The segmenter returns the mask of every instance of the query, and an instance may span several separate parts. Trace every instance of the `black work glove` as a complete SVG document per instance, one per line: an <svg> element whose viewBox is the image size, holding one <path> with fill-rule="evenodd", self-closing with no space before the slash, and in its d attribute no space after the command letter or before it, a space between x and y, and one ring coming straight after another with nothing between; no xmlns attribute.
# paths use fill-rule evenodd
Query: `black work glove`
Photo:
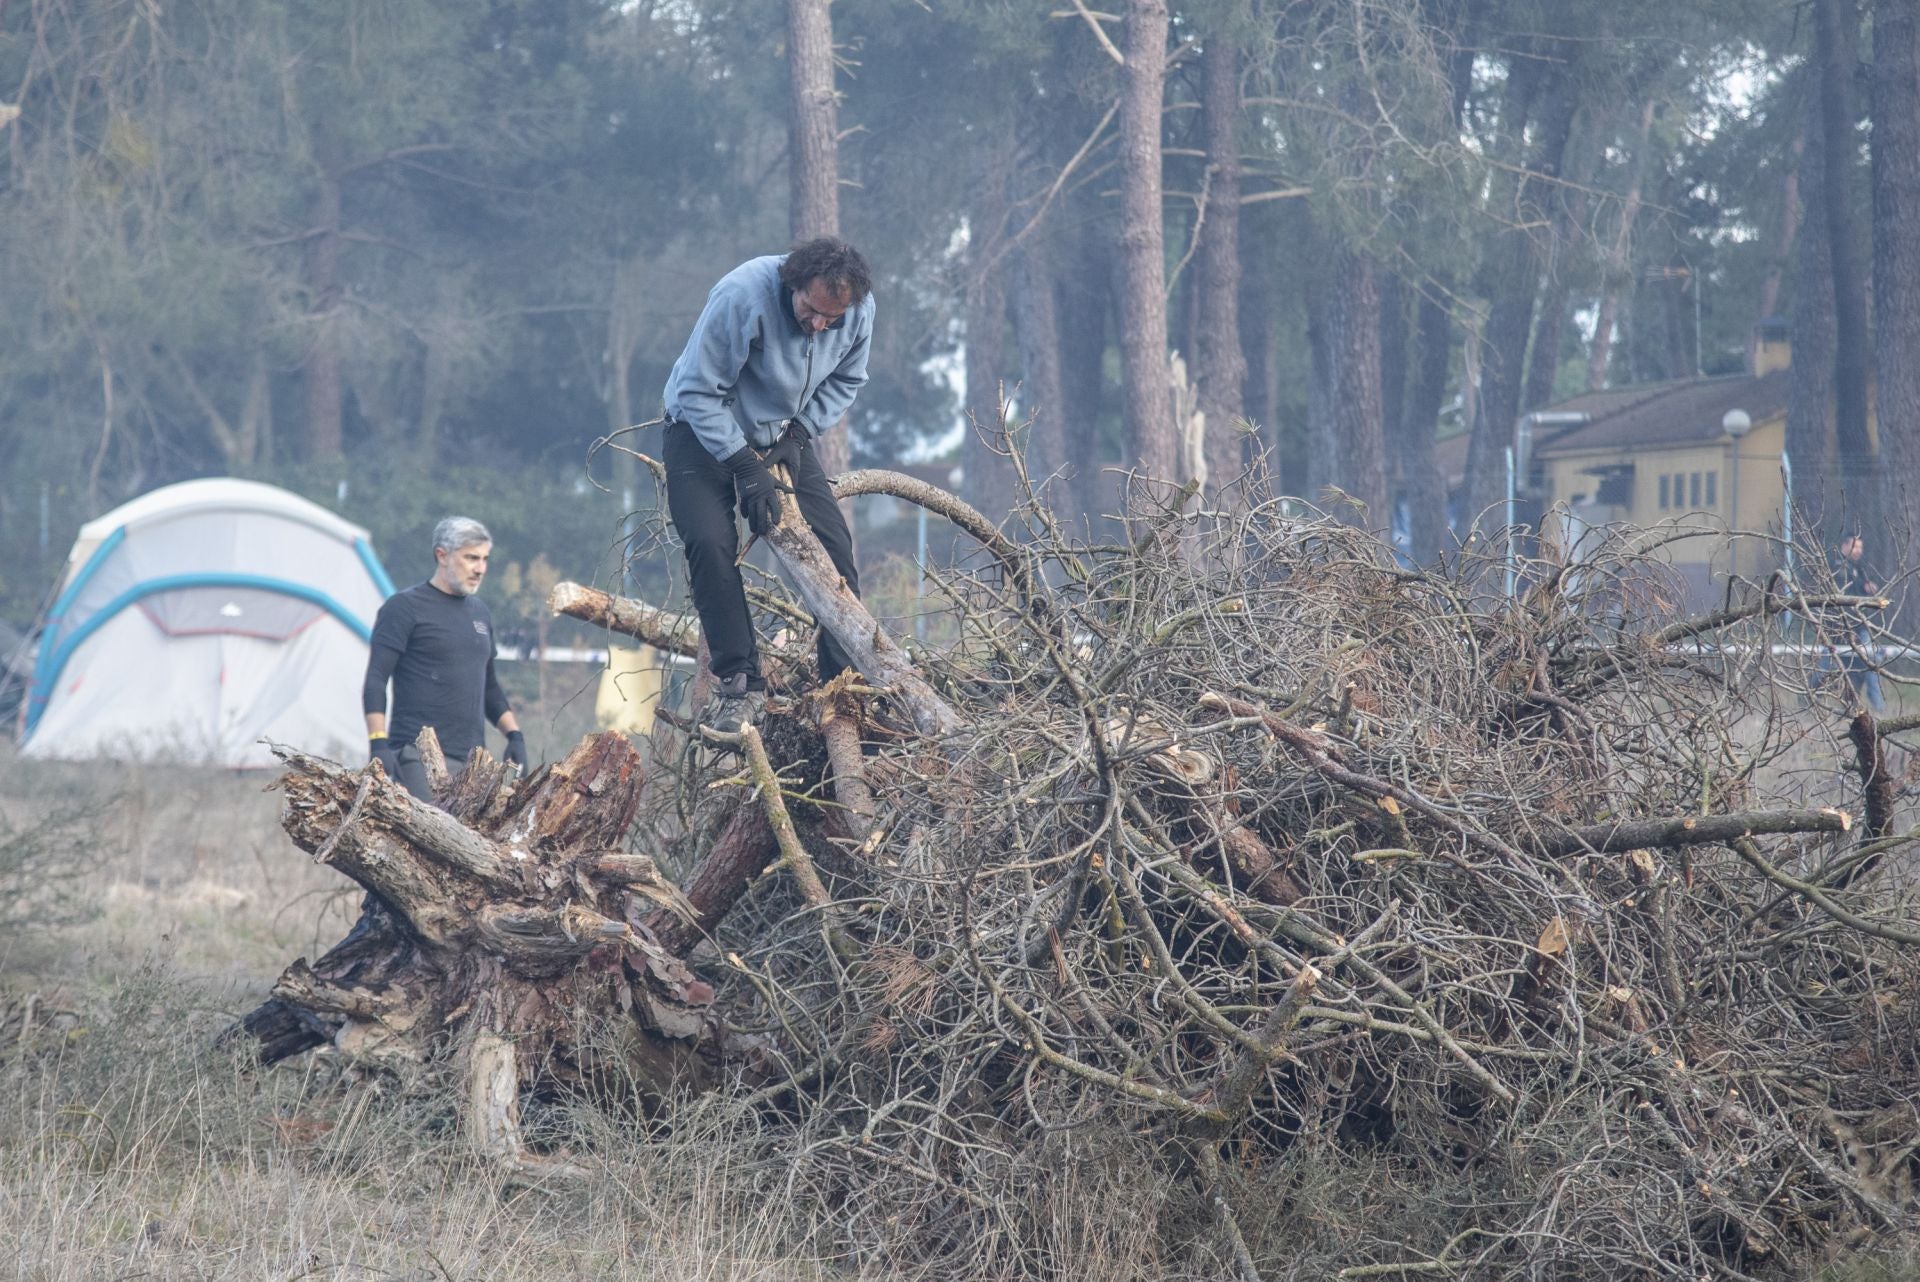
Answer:
<svg viewBox="0 0 1920 1282"><path fill-rule="evenodd" d="M797 420L789 420L781 437L763 457L763 461L770 470L777 465L786 465L791 473L796 471L802 456L810 446L811 436L806 427Z"/></svg>
<svg viewBox="0 0 1920 1282"><path fill-rule="evenodd" d="M517 766L524 772L528 766L528 758L523 731L517 730L506 732L506 744L503 755L506 762Z"/></svg>
<svg viewBox="0 0 1920 1282"><path fill-rule="evenodd" d="M779 490L765 462L751 446L746 446L723 461L732 473L738 494L740 511L746 518L754 535L765 535L778 524L780 517Z"/></svg>
<svg viewBox="0 0 1920 1282"><path fill-rule="evenodd" d="M370 737L370 754L373 760L379 761L387 777L394 782L400 782L400 769L397 749L384 735Z"/></svg>

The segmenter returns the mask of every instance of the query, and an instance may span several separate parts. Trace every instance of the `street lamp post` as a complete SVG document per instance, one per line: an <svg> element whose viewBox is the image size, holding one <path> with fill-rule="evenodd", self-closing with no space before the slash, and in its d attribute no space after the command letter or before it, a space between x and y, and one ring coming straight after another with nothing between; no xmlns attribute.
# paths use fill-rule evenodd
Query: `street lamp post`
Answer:
<svg viewBox="0 0 1920 1282"><path fill-rule="evenodd" d="M1728 513L1729 541L1729 577L1737 577L1738 559L1740 444L1745 435L1752 429L1751 416L1743 410L1736 408L1727 411L1722 420L1722 426L1730 440L1729 508Z"/></svg>
<svg viewBox="0 0 1920 1282"><path fill-rule="evenodd" d="M1782 519L1782 534L1786 582L1790 592L1794 586L1794 546L1793 523L1792 471L1789 453L1783 445L1780 460L1783 488Z"/></svg>

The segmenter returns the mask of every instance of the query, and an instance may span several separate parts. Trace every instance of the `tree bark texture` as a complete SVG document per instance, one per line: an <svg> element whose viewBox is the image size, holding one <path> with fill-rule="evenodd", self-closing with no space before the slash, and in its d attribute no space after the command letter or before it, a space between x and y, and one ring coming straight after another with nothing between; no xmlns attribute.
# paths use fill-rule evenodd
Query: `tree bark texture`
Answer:
<svg viewBox="0 0 1920 1282"><path fill-rule="evenodd" d="M1523 413L1553 402L1561 355L1563 336L1573 308L1571 271L1576 267L1587 216L1587 192L1596 168L1607 122L1596 112L1580 118L1586 123L1571 134L1562 169L1567 181L1551 191L1551 209L1534 332L1529 350L1521 406Z"/></svg>
<svg viewBox="0 0 1920 1282"><path fill-rule="evenodd" d="M1240 297L1242 348L1249 366L1243 396L1247 415L1258 430L1251 444L1252 450L1269 452L1268 464L1275 489L1281 492L1305 493L1296 481L1284 474L1288 464L1283 455L1278 423L1280 398L1277 285L1265 273L1249 272L1242 279ZM1271 255L1273 211L1264 206L1253 206L1242 218L1243 253L1247 262L1262 261Z"/></svg>
<svg viewBox="0 0 1920 1282"><path fill-rule="evenodd" d="M343 457L344 390L339 329L341 296L340 257L342 211L340 181L330 173L322 176L313 214L315 233L306 246L306 281L310 299L309 319L312 327L304 368L306 412L306 456L313 461L332 461Z"/></svg>
<svg viewBox="0 0 1920 1282"><path fill-rule="evenodd" d="M797 240L839 234L838 200L837 105L834 84L833 37L828 0L786 0L789 73L790 234Z"/></svg>
<svg viewBox="0 0 1920 1282"><path fill-rule="evenodd" d="M1010 265L1011 316L1021 372L1021 418L1032 423L1025 442L1028 469L1036 484L1047 482L1053 507L1071 509L1076 517L1083 508L1076 502L1078 484L1063 474L1069 467L1067 448L1069 413L1063 390L1061 338L1054 279L1045 229L1041 229L1015 253Z"/></svg>
<svg viewBox="0 0 1920 1282"><path fill-rule="evenodd" d="M1867 307L1867 273L1858 259L1864 238L1856 195L1855 157L1859 139L1852 87L1858 63L1859 13L1854 0L1813 0L1816 50L1819 68L1820 130L1818 147L1824 152L1824 181L1818 192L1825 206L1835 312L1834 397L1838 472L1850 523L1878 529L1875 465L1867 424L1871 354Z"/></svg>
<svg viewBox="0 0 1920 1282"><path fill-rule="evenodd" d="M789 99L790 235L796 242L821 236L839 236L838 173L838 120L830 0L787 0ZM849 470L851 459L848 423L844 417L834 429L826 431L814 445L823 469L830 477Z"/></svg>
<svg viewBox="0 0 1920 1282"><path fill-rule="evenodd" d="M1643 198L1644 182L1651 146L1651 129L1658 101L1650 96L1641 107L1627 186L1622 198L1618 225L1604 265L1604 281L1588 358L1587 389L1592 392L1608 386L1612 345L1622 291L1630 287L1632 280L1632 236Z"/></svg>
<svg viewBox="0 0 1920 1282"><path fill-rule="evenodd" d="M1774 250L1769 258L1755 317L1757 324L1776 315L1787 269L1797 239L1801 207L1799 180L1800 164L1807 142L1804 130L1790 147L1791 164L1787 166L1782 186L1782 199ZM1749 340L1749 363L1751 367L1757 335Z"/></svg>
<svg viewBox="0 0 1920 1282"><path fill-rule="evenodd" d="M1827 206L1821 193L1826 179L1825 149L1820 140L1817 69L1806 69L1807 143L1799 159L1802 220L1794 257L1795 282L1791 321L1792 358L1784 445L1792 468L1792 494L1800 540L1817 547L1824 543L1823 528L1829 513L1839 514L1834 401L1836 317L1832 284Z"/></svg>
<svg viewBox="0 0 1920 1282"><path fill-rule="evenodd" d="M1400 437L1402 492L1408 504L1411 554L1416 563L1428 564L1438 555L1447 531L1447 487L1435 455L1435 437L1440 412L1445 400L1451 365L1453 325L1444 299L1432 288L1421 291L1417 311L1417 362L1409 381L1403 425Z"/></svg>
<svg viewBox="0 0 1920 1282"><path fill-rule="evenodd" d="M1873 206L1873 268L1878 442L1884 486L1882 516L1893 545L1875 550L1884 568L1912 570L1920 543L1920 21L1911 2L1877 0L1874 11L1872 174Z"/></svg>
<svg viewBox="0 0 1920 1282"><path fill-rule="evenodd" d="M1335 484L1363 506L1364 511L1349 517L1373 529L1385 528L1389 521L1384 450L1381 383L1380 295L1377 266L1366 255L1344 248L1335 257L1333 287L1328 291L1326 324L1331 423L1336 446Z"/></svg>
<svg viewBox="0 0 1920 1282"><path fill-rule="evenodd" d="M1309 362L1306 412L1305 473L1308 494L1316 503L1323 502L1326 488L1337 483L1340 472L1340 445L1332 380L1334 376L1331 317L1334 306L1332 272L1326 261L1329 251L1323 239L1318 241L1320 266L1312 273L1306 288L1307 311L1306 332Z"/></svg>
<svg viewBox="0 0 1920 1282"><path fill-rule="evenodd" d="M1004 394L1012 392L1008 371L1006 262L1000 251L1008 209L1008 160L996 154L988 159L987 170L980 180L970 220L969 276L965 298L966 433L962 448L966 498L996 523L1005 519L1013 504L1014 476L1007 454L1011 424L1003 422Z"/></svg>
<svg viewBox="0 0 1920 1282"><path fill-rule="evenodd" d="M1092 236L1068 242L1070 247L1057 258L1055 294L1061 340L1063 403L1061 417L1062 443L1072 480L1071 516L1091 520L1101 512L1106 489L1099 446L1101 416L1109 411L1110 401L1105 365L1110 315L1114 310L1113 282L1107 266L1118 247L1100 228Z"/></svg>
<svg viewBox="0 0 1920 1282"><path fill-rule="evenodd" d="M1121 340L1128 464L1140 468L1148 477L1170 481L1179 476L1179 437L1173 420L1168 361L1168 331L1164 254L1161 118L1169 21L1165 0L1129 0L1125 13L1125 60L1120 117L1121 171L1120 285Z"/></svg>
<svg viewBox="0 0 1920 1282"><path fill-rule="evenodd" d="M1248 368L1241 342L1239 309L1240 263L1239 57L1235 45L1223 36L1210 40L1202 56L1204 129L1209 172L1205 218L1200 234L1195 354L1195 372L1199 408L1205 416L1205 451L1209 490L1217 494L1246 470L1243 390Z"/></svg>
<svg viewBox="0 0 1920 1282"><path fill-rule="evenodd" d="M1515 426L1520 413L1527 353L1541 268L1540 227L1550 216L1578 102L1570 72L1558 66L1545 72L1534 146L1513 208L1502 215L1510 224L1497 245L1493 300L1484 337L1485 349L1478 416L1472 427L1466 468L1467 520L1474 522L1503 499L1505 490L1505 451L1514 444Z"/></svg>
<svg viewBox="0 0 1920 1282"><path fill-rule="evenodd" d="M1403 280L1389 270L1377 272L1380 303L1381 393L1383 430L1386 446L1386 471L1390 493L1399 493L1401 479L1399 438L1404 424L1411 337L1410 312L1410 294Z"/></svg>
<svg viewBox="0 0 1920 1282"><path fill-rule="evenodd" d="M860 672L873 684L891 689L921 732L935 737L953 734L965 727L961 718L922 678L901 646L885 632L846 584L792 501L783 498L781 522L765 536L799 595L820 626L835 635Z"/></svg>

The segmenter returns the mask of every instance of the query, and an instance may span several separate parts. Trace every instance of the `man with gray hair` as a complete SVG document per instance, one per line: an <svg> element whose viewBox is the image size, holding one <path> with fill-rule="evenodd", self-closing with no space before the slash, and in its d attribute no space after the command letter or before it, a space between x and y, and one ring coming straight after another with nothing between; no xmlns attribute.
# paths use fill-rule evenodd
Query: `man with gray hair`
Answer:
<svg viewBox="0 0 1920 1282"><path fill-rule="evenodd" d="M483 744L485 724L493 721L507 738L504 759L524 769L528 765L524 736L495 675L493 625L489 609L475 595L486 574L492 539L484 525L470 518L454 516L440 521L432 535L436 569L429 580L396 593L380 607L372 633L363 699L372 757L417 797L432 801L431 789L414 741L423 727L433 727L451 768L461 770L472 749ZM394 691L389 719L387 693L389 679Z"/></svg>

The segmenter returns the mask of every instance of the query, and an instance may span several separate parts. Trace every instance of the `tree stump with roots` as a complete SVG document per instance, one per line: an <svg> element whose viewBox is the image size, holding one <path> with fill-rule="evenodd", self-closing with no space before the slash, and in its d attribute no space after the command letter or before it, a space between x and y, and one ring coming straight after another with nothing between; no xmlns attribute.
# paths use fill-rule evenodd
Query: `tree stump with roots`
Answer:
<svg viewBox="0 0 1920 1282"><path fill-rule="evenodd" d="M660 942L657 930L691 925L700 911L644 856L620 848L642 798L643 761L622 735L607 732L584 740L562 760L521 779L477 749L464 774L441 785L434 806L418 800L374 765L357 772L297 751L283 750L284 827L296 844L368 891L360 920L340 943L316 961L296 960L273 986L273 997L241 1021L267 1064L327 1043L354 1060L400 1066L456 1057L464 1071L466 1119L473 1142L484 1154L537 1168L520 1135L519 1099L529 1085L580 1083L610 1069L654 1092L708 1078L719 1055L750 1049L711 1019L712 989Z"/></svg>

